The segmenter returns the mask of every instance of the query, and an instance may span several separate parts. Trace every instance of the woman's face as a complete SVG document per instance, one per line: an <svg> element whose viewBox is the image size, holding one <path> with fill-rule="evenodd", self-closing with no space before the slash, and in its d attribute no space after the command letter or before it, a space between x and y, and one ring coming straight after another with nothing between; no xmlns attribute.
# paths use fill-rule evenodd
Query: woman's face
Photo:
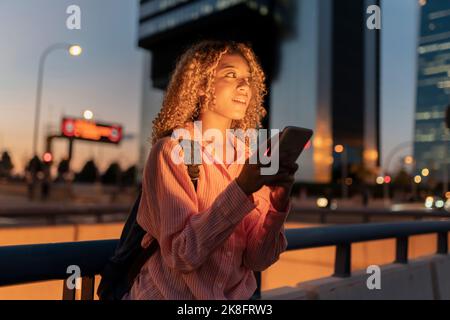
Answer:
<svg viewBox="0 0 450 320"><path fill-rule="evenodd" d="M224 54L219 62L216 72L215 83L215 101L211 102L210 110L226 118L233 120L240 120L244 118L252 96L250 84L251 84L251 75L249 66L246 60L239 54Z"/></svg>

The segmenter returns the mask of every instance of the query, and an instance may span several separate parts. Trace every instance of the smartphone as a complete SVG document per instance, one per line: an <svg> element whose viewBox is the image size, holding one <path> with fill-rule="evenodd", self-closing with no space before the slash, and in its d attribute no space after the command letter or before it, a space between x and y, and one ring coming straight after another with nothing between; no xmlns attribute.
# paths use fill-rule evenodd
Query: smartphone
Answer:
<svg viewBox="0 0 450 320"><path fill-rule="evenodd" d="M298 158L311 138L313 134L313 130L294 126L286 126L281 132L279 137L279 141L274 145L269 147L268 154L270 154L274 151L281 153L285 152L293 152L289 158L282 159L286 161L291 161L295 162Z"/></svg>

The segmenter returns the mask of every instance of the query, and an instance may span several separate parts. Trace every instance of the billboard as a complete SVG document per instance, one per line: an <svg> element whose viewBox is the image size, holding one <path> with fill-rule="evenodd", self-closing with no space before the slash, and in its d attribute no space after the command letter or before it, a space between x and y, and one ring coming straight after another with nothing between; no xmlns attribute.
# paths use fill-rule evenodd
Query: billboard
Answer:
<svg viewBox="0 0 450 320"><path fill-rule="evenodd" d="M61 133L64 137L88 141L101 142L117 144L121 141L122 137L122 125L100 123L93 121L80 118L70 118L66 117L62 119L61 128Z"/></svg>

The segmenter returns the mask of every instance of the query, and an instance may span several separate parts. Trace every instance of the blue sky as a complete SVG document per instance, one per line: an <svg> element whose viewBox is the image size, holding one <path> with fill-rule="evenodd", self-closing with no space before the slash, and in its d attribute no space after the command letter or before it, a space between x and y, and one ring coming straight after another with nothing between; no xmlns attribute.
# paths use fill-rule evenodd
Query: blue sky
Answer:
<svg viewBox="0 0 450 320"><path fill-rule="evenodd" d="M136 47L138 0L0 0L0 106L0 151L6 149L11 151L14 162L19 170L31 155L32 135L38 62L39 56L47 46L60 41L78 43L85 49L81 57L71 57L63 51L55 51L49 55L45 69L41 117L41 133L49 127L57 128L61 115L80 116L84 109L92 109L98 120L123 123L126 133L139 134L139 119L141 104L141 92L143 51ZM398 144L412 139L415 98L417 22L417 0L383 1L382 29L382 153L384 157ZM84 161L91 157L103 159L103 166L114 160L118 160L124 168L138 160L138 139L125 140L119 147L107 145L101 146L82 142L75 145L74 169L78 169ZM80 5L82 12L82 30L67 30L65 23L67 18L66 9L71 4ZM66 153L65 142L57 142L55 146L55 159L59 161ZM40 151L44 142L40 139Z"/></svg>
<svg viewBox="0 0 450 320"><path fill-rule="evenodd" d="M138 0L106 0L0 0L0 86L0 150L7 149L11 151L16 166L22 167L26 159L31 156L31 152L38 64L40 54L50 45L57 42L79 43L85 49L80 57L72 57L62 50L54 51L48 56L45 68L41 115L41 133L49 126L58 127L58 122L62 115L81 116L83 109L92 109L97 119L107 122L117 122L123 124L127 133L138 134L138 120L141 103L142 51L135 44L137 24ZM126 141L118 147L111 145L97 145L86 142L76 142L75 147L74 170L88 158L92 157L105 159L104 164L116 159L125 167L137 161L138 141L135 139ZM81 6L81 30L67 30L66 25L66 9L71 3ZM63 157L67 151L65 142L55 142L55 160ZM39 151L43 151L43 142L41 138Z"/></svg>
<svg viewBox="0 0 450 320"><path fill-rule="evenodd" d="M386 159L397 145L410 141L411 147L395 153L396 157L392 159L390 169L395 169L396 159L402 156L412 154L412 143L414 127L414 119L416 98L417 56L416 51L419 29L419 9L418 0L382 0L382 46L381 95L381 131L382 159Z"/></svg>

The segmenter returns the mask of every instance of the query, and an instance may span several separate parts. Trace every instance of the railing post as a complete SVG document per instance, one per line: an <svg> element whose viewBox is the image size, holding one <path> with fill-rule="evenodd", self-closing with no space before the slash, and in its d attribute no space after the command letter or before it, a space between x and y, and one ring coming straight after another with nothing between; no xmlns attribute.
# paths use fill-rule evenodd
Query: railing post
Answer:
<svg viewBox="0 0 450 320"><path fill-rule="evenodd" d="M75 296L76 290L75 288L71 289L67 286L67 279L64 279L63 282L63 295L62 300L75 300Z"/></svg>
<svg viewBox="0 0 450 320"><path fill-rule="evenodd" d="M401 237L396 239L396 258L395 263L406 264L408 263L408 237Z"/></svg>
<svg viewBox="0 0 450 320"><path fill-rule="evenodd" d="M437 254L448 254L448 232L440 232L439 234L438 232L437 243Z"/></svg>
<svg viewBox="0 0 450 320"><path fill-rule="evenodd" d="M326 222L326 213L322 212L320 213L320 217L319 221L320 219L320 224L325 224Z"/></svg>
<svg viewBox="0 0 450 320"><path fill-rule="evenodd" d="M95 276L86 276L82 277L82 283L81 296L81 300L94 300L94 292Z"/></svg>
<svg viewBox="0 0 450 320"><path fill-rule="evenodd" d="M342 244L338 244L336 247L335 264L335 271L333 276L336 277L343 277L343 278L352 276L351 275L351 243L346 243Z"/></svg>
<svg viewBox="0 0 450 320"><path fill-rule="evenodd" d="M369 215L368 213L364 213L363 216L363 223L369 223L370 221Z"/></svg>

